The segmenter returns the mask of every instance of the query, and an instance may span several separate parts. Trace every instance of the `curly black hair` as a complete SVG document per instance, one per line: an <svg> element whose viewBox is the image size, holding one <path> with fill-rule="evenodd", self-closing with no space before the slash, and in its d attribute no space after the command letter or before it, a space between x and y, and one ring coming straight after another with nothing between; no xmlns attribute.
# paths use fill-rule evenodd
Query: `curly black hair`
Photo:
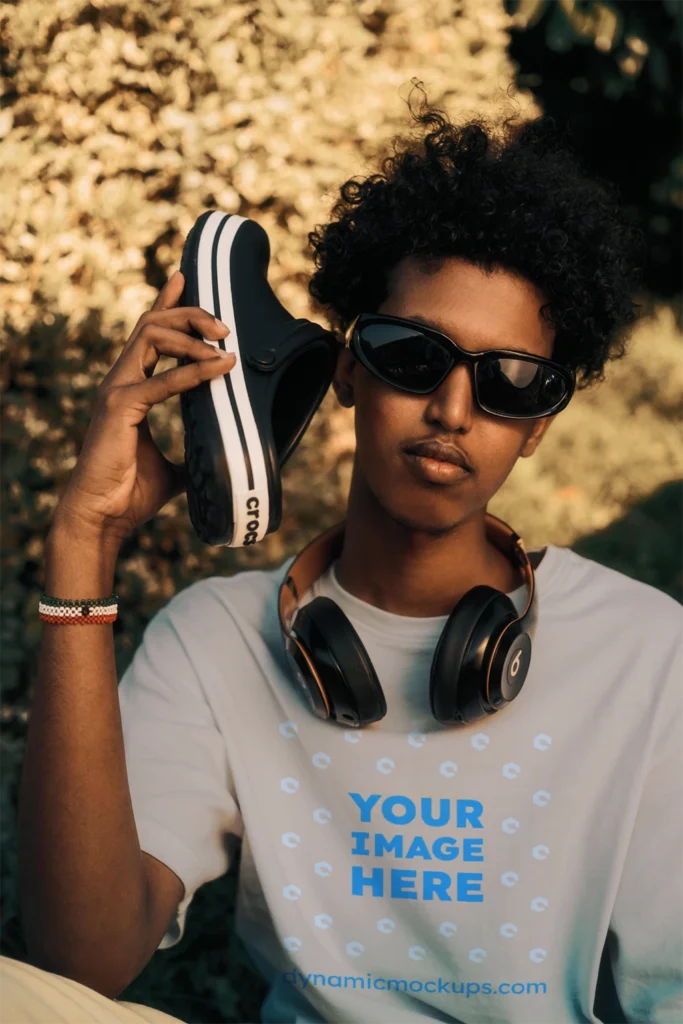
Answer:
<svg viewBox="0 0 683 1024"><path fill-rule="evenodd" d="M443 257L458 256L488 271L497 266L516 272L538 287L546 299L542 313L555 329L553 357L577 373L577 390L604 379L605 361L623 357L625 342L640 308L633 300L641 278L644 255L643 232L622 213L615 186L587 175L549 116L519 123L510 117L496 130L483 117L454 125L443 111L427 108L417 115L408 101L414 120L430 131L422 138L396 136L392 141L393 156L383 157L380 172L344 182L328 223L307 234L316 268L307 285L316 309L322 312L338 336L358 312L374 312L388 295L390 270L406 256L413 256L426 270L438 268Z"/></svg>

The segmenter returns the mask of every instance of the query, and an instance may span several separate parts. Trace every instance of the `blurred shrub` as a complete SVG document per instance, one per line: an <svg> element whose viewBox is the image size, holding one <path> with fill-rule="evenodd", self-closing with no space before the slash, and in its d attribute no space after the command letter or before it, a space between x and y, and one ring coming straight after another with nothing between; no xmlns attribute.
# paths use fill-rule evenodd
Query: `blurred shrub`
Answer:
<svg viewBox="0 0 683 1024"><path fill-rule="evenodd" d="M648 237L649 255L645 284L652 294L662 297L680 296L682 275L683 185L683 86L682 75L683 5L680 0L616 0L580 3L575 0L506 0L505 9L513 15L513 28L509 53L518 66L516 80L519 87L530 88L543 108L571 131L573 143L590 169L618 183L623 200Z"/></svg>

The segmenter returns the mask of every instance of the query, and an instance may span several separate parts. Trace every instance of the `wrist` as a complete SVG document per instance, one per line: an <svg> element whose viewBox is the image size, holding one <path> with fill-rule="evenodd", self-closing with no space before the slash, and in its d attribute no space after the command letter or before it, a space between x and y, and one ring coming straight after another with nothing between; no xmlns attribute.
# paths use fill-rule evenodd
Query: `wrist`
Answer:
<svg viewBox="0 0 683 1024"><path fill-rule="evenodd" d="M77 600L110 597L114 589L115 571L121 541L110 534L92 530L76 529L74 525L60 521L53 522L45 544L45 594L50 597Z"/></svg>
<svg viewBox="0 0 683 1024"><path fill-rule="evenodd" d="M118 553L123 539L116 534L113 530L103 525L98 525L84 521L57 506L48 532L46 544L53 548L59 545L67 545L74 551L74 546L93 552Z"/></svg>

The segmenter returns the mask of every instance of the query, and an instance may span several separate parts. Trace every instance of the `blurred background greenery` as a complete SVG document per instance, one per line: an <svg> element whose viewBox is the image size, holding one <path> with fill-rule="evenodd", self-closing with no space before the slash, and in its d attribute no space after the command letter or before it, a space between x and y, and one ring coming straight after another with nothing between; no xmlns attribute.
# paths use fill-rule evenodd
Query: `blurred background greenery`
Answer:
<svg viewBox="0 0 683 1024"><path fill-rule="evenodd" d="M489 508L516 527L529 545L560 544L683 599L680 416L683 391L680 288L683 149L681 141L681 40L683 5L677 0L586 2L575 0L174 0L26 0L0 4L0 43L6 75L0 106L0 307L2 311L1 774L0 953L26 959L16 894L16 793L41 631L38 615L45 536L87 430L94 390L172 269L178 266L184 238L199 214L211 206L257 219L270 234L270 282L294 316L311 316L306 285L312 267L305 235L326 218L340 184L350 176L374 171L391 136L410 127L406 99L414 75L424 83L429 100L455 116L551 113L561 123L589 167L617 182L628 210L648 235L649 256L642 302L646 315L620 360L608 365L605 382L576 396L531 460L521 460ZM151 618L177 591L206 576L277 564L343 514L354 447L352 411L339 408L330 392L284 473L285 513L281 529L254 549L207 549L192 532L183 495L123 545L115 587L122 600L114 630L119 678ZM185 937L176 948L158 953L121 997L155 1006L191 1023L257 1021L264 990L231 931L238 861L226 876L201 888L190 909ZM184 446L177 398L151 412L152 431L164 453L180 462Z"/></svg>

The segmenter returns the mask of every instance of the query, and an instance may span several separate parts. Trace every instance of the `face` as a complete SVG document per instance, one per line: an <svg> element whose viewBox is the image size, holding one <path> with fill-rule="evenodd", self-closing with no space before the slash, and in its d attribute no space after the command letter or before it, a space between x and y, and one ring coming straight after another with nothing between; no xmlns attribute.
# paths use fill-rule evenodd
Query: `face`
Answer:
<svg viewBox="0 0 683 1024"><path fill-rule="evenodd" d="M341 351L333 386L342 405L355 407L356 448L354 473L390 517L410 528L436 534L445 533L483 509L502 485L519 457L531 456L554 417L532 420L510 420L484 413L475 402L470 369L464 364L457 365L434 393L418 396L403 392L375 378L346 349ZM501 268L488 273L458 258L449 257L438 271L429 273L410 257L400 262L391 275L389 295L376 312L410 318L423 317L466 350L473 352L504 348L552 359L553 329L540 315L544 297L531 283ZM425 440L458 447L466 456L472 471L453 470L408 454L405 449Z"/></svg>

